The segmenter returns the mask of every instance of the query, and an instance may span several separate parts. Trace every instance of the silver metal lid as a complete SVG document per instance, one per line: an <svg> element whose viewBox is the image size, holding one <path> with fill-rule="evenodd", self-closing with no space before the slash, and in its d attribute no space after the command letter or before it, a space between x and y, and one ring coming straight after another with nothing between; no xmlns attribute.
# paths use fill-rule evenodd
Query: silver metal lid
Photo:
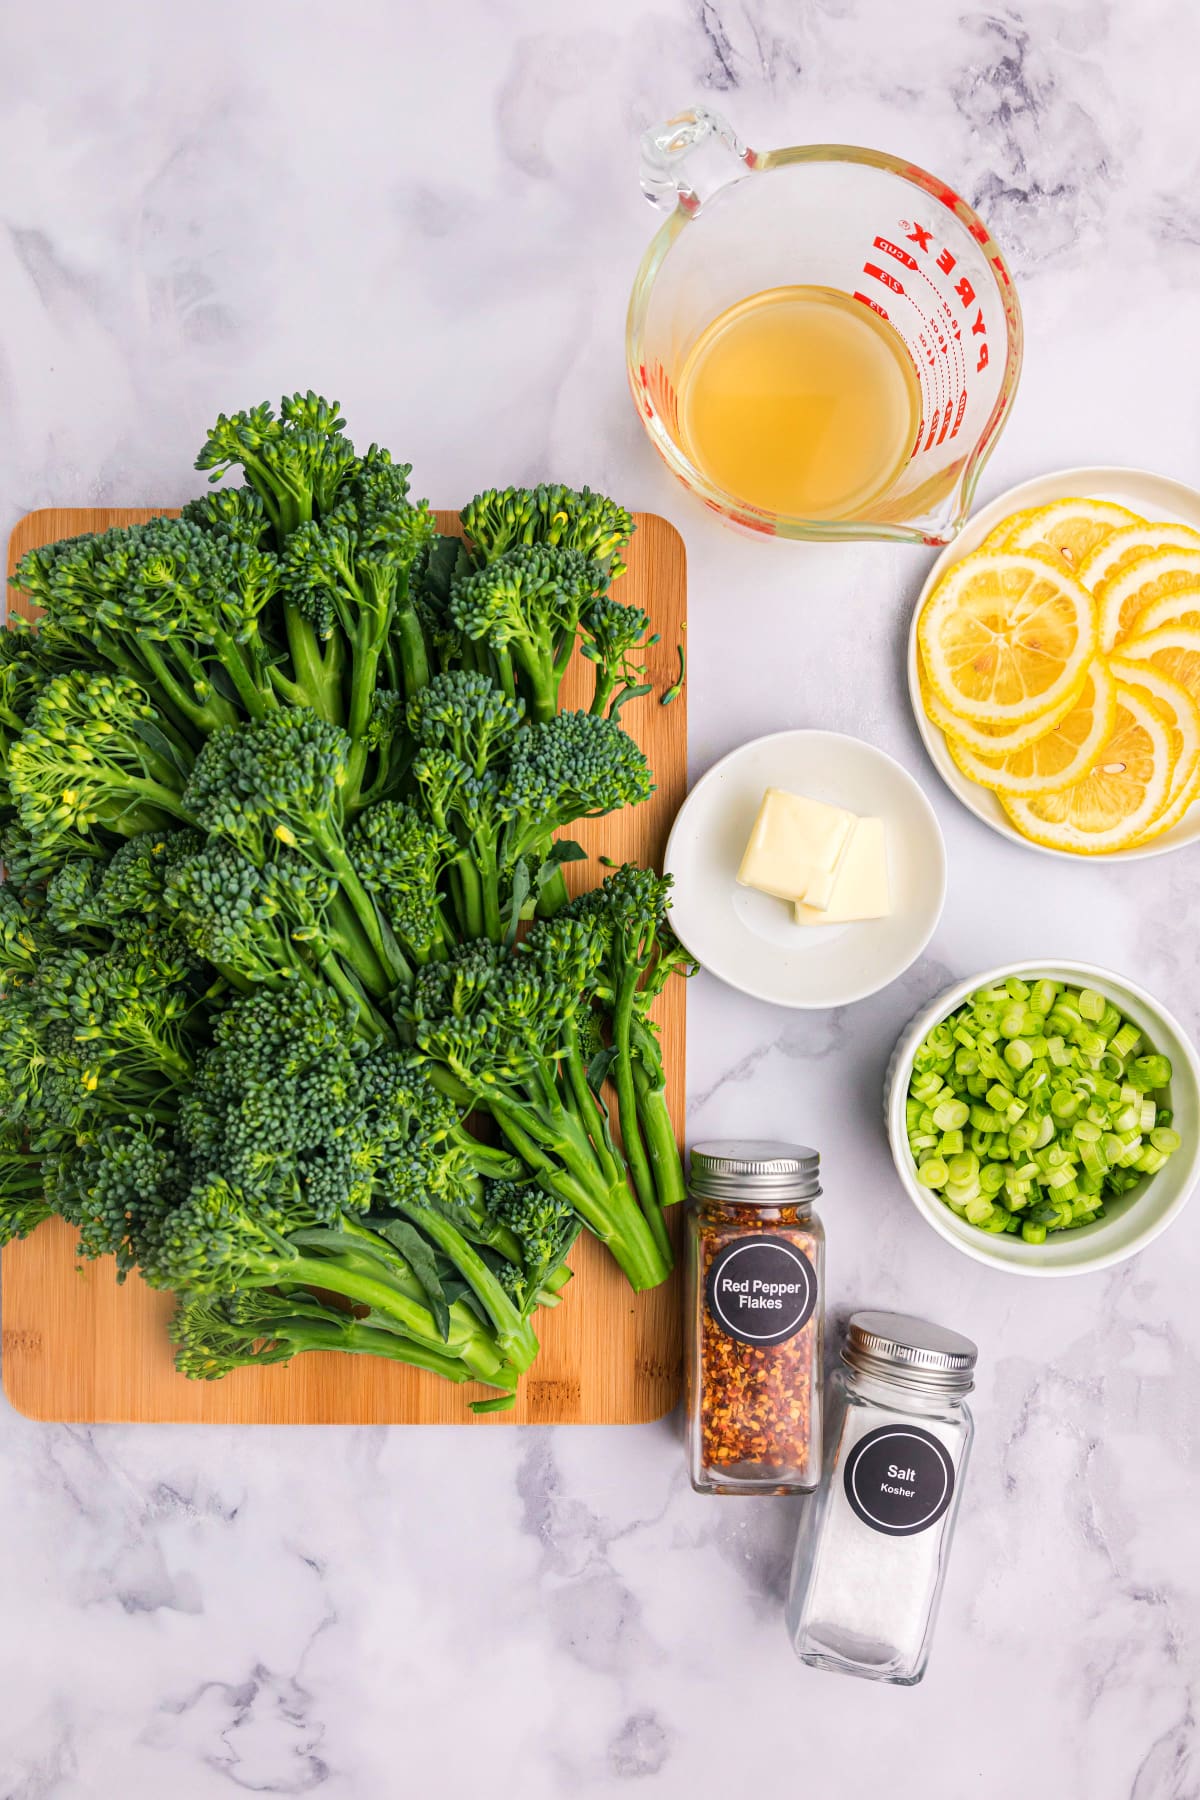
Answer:
<svg viewBox="0 0 1200 1800"><path fill-rule="evenodd" d="M820 1196L819 1153L809 1147L772 1141L728 1140L693 1145L690 1160L690 1182L693 1193L703 1197L735 1200L743 1204L770 1206L793 1203Z"/></svg>
<svg viewBox="0 0 1200 1800"><path fill-rule="evenodd" d="M963 1396L973 1388L973 1373L979 1352L973 1341L950 1329L910 1315L878 1311L862 1311L851 1316L841 1358L850 1369L949 1396Z"/></svg>

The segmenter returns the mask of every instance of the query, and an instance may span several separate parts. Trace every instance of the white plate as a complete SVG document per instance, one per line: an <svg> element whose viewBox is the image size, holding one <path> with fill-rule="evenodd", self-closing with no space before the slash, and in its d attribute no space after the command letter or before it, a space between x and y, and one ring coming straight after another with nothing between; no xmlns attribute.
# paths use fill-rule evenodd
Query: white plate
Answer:
<svg viewBox="0 0 1200 1800"><path fill-rule="evenodd" d="M920 698L917 623L928 596L947 569L978 546L989 532L1011 513L1070 497L1086 497L1111 501L1126 506L1151 521L1182 523L1200 532L1200 492L1180 482L1145 471L1108 467L1070 469L1042 476L1013 488L972 516L960 534L935 562L914 609L909 633L908 672L910 698L918 729L938 773L961 802L988 826L1026 848L1074 862L1087 859L1079 854L1036 844L1016 831L993 792L970 781L953 762L943 733L926 715ZM1200 805L1195 807L1170 831L1145 846L1100 854L1095 860L1110 861L1138 860L1163 854L1200 840Z"/></svg>
<svg viewBox="0 0 1200 1800"><path fill-rule="evenodd" d="M816 730L793 730L754 740L728 755L701 778L679 811L666 849L665 866L675 881L671 921L681 940L707 971L753 997L796 1008L830 1008L859 1000L886 986L912 963L929 940L941 914L946 888L945 845L933 809L913 777L885 753L851 736ZM772 785L885 821L892 913L886 919L825 926L797 926L788 903L737 885L736 874L765 789Z"/></svg>

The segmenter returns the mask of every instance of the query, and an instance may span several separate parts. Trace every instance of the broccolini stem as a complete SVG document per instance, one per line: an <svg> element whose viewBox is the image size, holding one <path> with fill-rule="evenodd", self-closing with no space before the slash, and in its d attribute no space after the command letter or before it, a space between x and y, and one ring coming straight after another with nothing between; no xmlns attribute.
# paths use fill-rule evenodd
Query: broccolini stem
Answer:
<svg viewBox="0 0 1200 1800"><path fill-rule="evenodd" d="M493 1324L497 1344L517 1369L522 1372L531 1365L538 1352L538 1341L529 1322L523 1318L489 1266L455 1226L432 1208L414 1205L397 1196L393 1201L396 1208L410 1218L436 1244L467 1282Z"/></svg>
<svg viewBox="0 0 1200 1800"><path fill-rule="evenodd" d="M558 1193L572 1205L597 1238L607 1245L633 1288L639 1291L659 1285L670 1272L673 1259L659 1248L624 1179L608 1184L595 1167L588 1145L581 1158L579 1145L567 1141L584 1135L567 1114L560 1117L559 1131L546 1134L562 1163L556 1163L524 1128L534 1123L525 1109L512 1105L500 1095L489 1092L485 1102L510 1142L550 1192Z"/></svg>
<svg viewBox="0 0 1200 1800"><path fill-rule="evenodd" d="M525 1172L520 1159L497 1147L481 1143L460 1129L454 1132L451 1141L468 1152L477 1173L497 1179L521 1180Z"/></svg>
<svg viewBox="0 0 1200 1800"><path fill-rule="evenodd" d="M291 707L304 707L310 704L309 696L303 688L283 675L277 666L271 666L267 671L274 692Z"/></svg>
<svg viewBox="0 0 1200 1800"><path fill-rule="evenodd" d="M214 687L202 660L196 656L179 639L172 639L171 644L172 653L187 677L191 680L196 698L204 696L206 700L221 700ZM239 715L229 702L222 700L223 707L229 712L231 720L236 723Z"/></svg>
<svg viewBox="0 0 1200 1800"><path fill-rule="evenodd" d="M492 657L496 679L507 698L516 701L517 695L516 683L511 654L507 646L500 648L493 648Z"/></svg>
<svg viewBox="0 0 1200 1800"><path fill-rule="evenodd" d="M632 1037L636 1052L633 1070L646 1146L654 1170L660 1207L665 1209L682 1201L685 1196L685 1182L675 1129L666 1100L665 1074L657 1042L645 1024L635 1018Z"/></svg>
<svg viewBox="0 0 1200 1800"><path fill-rule="evenodd" d="M185 824L192 824L191 816L184 809L179 794L161 782L147 778L133 778L126 785L129 789L139 794L147 805L169 815ZM134 822L141 816L141 808L131 808L122 811L120 823L106 820L126 835L136 835L144 829L153 827Z"/></svg>
<svg viewBox="0 0 1200 1800"><path fill-rule="evenodd" d="M334 724L340 724L342 712L339 682L331 683L314 628L293 603L288 600L284 607L286 629L294 673L304 696L303 704L309 705L322 717Z"/></svg>
<svg viewBox="0 0 1200 1800"><path fill-rule="evenodd" d="M370 942L348 897L338 892L330 906L331 929L328 934L329 946L340 955L355 972L373 999L383 999L390 993L393 984Z"/></svg>
<svg viewBox="0 0 1200 1800"><path fill-rule="evenodd" d="M503 941L504 925L501 915L497 867L494 856L490 853L481 862L480 873L483 905L483 935L495 943Z"/></svg>
<svg viewBox="0 0 1200 1800"><path fill-rule="evenodd" d="M258 684L243 652L243 648L225 633L214 634L214 643L241 699L248 716L253 719L260 719L277 704L273 691L268 684L266 691Z"/></svg>
<svg viewBox="0 0 1200 1800"><path fill-rule="evenodd" d="M386 1039L393 1036L385 1021L366 994L358 988L341 966L336 954L331 951L319 959L319 967L322 975L350 1007L358 1024L366 1027L368 1036L375 1039Z"/></svg>
<svg viewBox="0 0 1200 1800"><path fill-rule="evenodd" d="M430 676L427 648L418 615L410 600L405 597L398 602L391 629L392 640L398 647L405 697L410 698L429 684Z"/></svg>
<svg viewBox="0 0 1200 1800"><path fill-rule="evenodd" d="M566 884L563 868L560 864L548 879L541 890L536 909L538 918L552 918L567 905L570 898Z"/></svg>
<svg viewBox="0 0 1200 1800"><path fill-rule="evenodd" d="M548 651L536 652L533 647L517 640L514 646L517 658L528 690L530 718L535 722L547 722L556 716L558 709L558 693L561 677L556 671L552 654Z"/></svg>
<svg viewBox="0 0 1200 1800"><path fill-rule="evenodd" d="M611 699L617 685L616 674L602 663L596 663L593 695L589 710L594 715L605 716Z"/></svg>
<svg viewBox="0 0 1200 1800"><path fill-rule="evenodd" d="M670 1246L659 1197L643 1137L633 1068L632 1027L638 977L637 968L628 968L624 974L616 997L612 1021L613 1040L616 1051L612 1072L618 1100L618 1115L623 1146L640 1205L660 1250L669 1256Z"/></svg>
<svg viewBox="0 0 1200 1800"><path fill-rule="evenodd" d="M378 1275L335 1257L308 1257L301 1255L287 1263L287 1281L336 1293L354 1302L365 1305L394 1321L407 1336L443 1355L449 1346L441 1339L435 1320L426 1307L409 1298L381 1267ZM484 1329L477 1326L474 1335L448 1344L470 1370L485 1381L504 1364Z"/></svg>
<svg viewBox="0 0 1200 1800"><path fill-rule="evenodd" d="M485 936L483 892L478 871L471 860L468 852L464 851L454 860L452 871L457 874L462 892L461 923L463 938L479 938Z"/></svg>
<svg viewBox="0 0 1200 1800"><path fill-rule="evenodd" d="M633 1075L646 1143L658 1186L658 1205L674 1206L685 1197L684 1169L667 1100L667 1079L657 1038L646 1022L635 1015L631 1032L633 1048Z"/></svg>
<svg viewBox="0 0 1200 1800"><path fill-rule="evenodd" d="M610 1143L607 1122L599 1102L587 1080L587 1073L577 1049L572 1045L563 1057L574 1107L590 1139L597 1162L610 1182L622 1180L625 1172Z"/></svg>
<svg viewBox="0 0 1200 1800"><path fill-rule="evenodd" d="M341 845L331 834L323 833L317 842L356 916L379 963L388 979L388 991L397 985L411 985L413 973L394 941L387 942L374 903Z"/></svg>
<svg viewBox="0 0 1200 1800"><path fill-rule="evenodd" d="M346 729L351 739L351 750L347 762L346 782L343 791L343 804L348 812L356 808L360 798L368 754L366 736L376 689L381 646L375 644L367 646L356 645L353 656L353 672L350 705Z"/></svg>
<svg viewBox="0 0 1200 1800"><path fill-rule="evenodd" d="M397 1333L371 1324L369 1320L357 1320L344 1326L332 1321L303 1319L288 1326L282 1340L296 1352L327 1350L381 1356L431 1372L460 1385L472 1379L472 1372L463 1361L442 1354Z"/></svg>
<svg viewBox="0 0 1200 1800"><path fill-rule="evenodd" d="M237 724L237 710L220 695L211 691L207 702L201 703L181 685L168 668L160 651L152 640L142 639L139 644L139 652L146 666L176 709L195 727L207 734L223 725ZM136 667L133 672L134 679L144 682L144 672Z"/></svg>

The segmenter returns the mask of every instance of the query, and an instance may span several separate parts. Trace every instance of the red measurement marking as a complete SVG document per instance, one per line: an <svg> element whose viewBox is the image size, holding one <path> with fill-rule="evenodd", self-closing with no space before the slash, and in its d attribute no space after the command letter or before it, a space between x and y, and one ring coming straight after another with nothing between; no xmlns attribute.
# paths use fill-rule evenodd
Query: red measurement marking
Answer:
<svg viewBox="0 0 1200 1800"><path fill-rule="evenodd" d="M855 291L853 298L865 305L885 321L889 321L889 316L886 310L875 301L860 291Z"/></svg>
<svg viewBox="0 0 1200 1800"><path fill-rule="evenodd" d="M932 447L937 429L939 417L939 412L935 409L930 424L929 433L922 448L927 451Z"/></svg>
<svg viewBox="0 0 1200 1800"><path fill-rule="evenodd" d="M918 266L915 258L907 251L881 236L876 236L873 241L874 247L901 262L910 269L915 270Z"/></svg>
<svg viewBox="0 0 1200 1800"><path fill-rule="evenodd" d="M953 425L950 434L951 439L956 436L964 418L968 396L965 386L961 392L955 413Z"/></svg>
<svg viewBox="0 0 1200 1800"><path fill-rule="evenodd" d="M864 273L880 281L893 292L904 296L905 290L902 284L894 277L876 265L864 264Z"/></svg>

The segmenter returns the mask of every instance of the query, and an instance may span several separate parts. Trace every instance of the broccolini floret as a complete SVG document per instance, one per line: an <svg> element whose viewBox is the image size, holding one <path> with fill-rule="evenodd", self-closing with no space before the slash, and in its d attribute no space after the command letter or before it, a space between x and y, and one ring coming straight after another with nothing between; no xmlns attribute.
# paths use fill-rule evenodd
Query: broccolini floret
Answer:
<svg viewBox="0 0 1200 1800"><path fill-rule="evenodd" d="M594 597L585 608L582 620L583 640L580 652L595 666L595 679L590 711L615 718L625 704L650 692L650 684L645 681L646 663L632 660L639 650L646 650L657 639L650 635L650 619L644 611L605 593Z"/></svg>
<svg viewBox="0 0 1200 1800"><path fill-rule="evenodd" d="M281 573L275 556L232 536L214 534L187 520L162 517L54 546L52 556L34 571L22 563L16 581L30 586L36 573L36 595L47 611L42 627L51 648L89 646L122 673L159 688L164 706L177 724L206 732L245 713L254 718L275 702L269 674L277 656L273 645L260 629L261 618L279 587Z"/></svg>
<svg viewBox="0 0 1200 1800"><path fill-rule="evenodd" d="M350 674L345 720L350 739L347 804L354 805L362 788L370 746L369 729L376 690L381 676L410 697L428 681L429 667L421 624L410 593L410 575L415 562L436 534L435 523L425 501L415 504L408 500L408 465L393 464L388 453L373 446L341 486L333 512L299 526L288 539L284 563L296 600L322 641L341 633Z"/></svg>
<svg viewBox="0 0 1200 1800"><path fill-rule="evenodd" d="M619 554L628 543L634 529L632 516L612 500L587 488L576 490L556 484L544 484L531 489L491 489L478 494L461 513L462 522L479 558L489 563L515 545L541 545L572 549L605 566L612 580L625 570Z"/></svg>
<svg viewBox="0 0 1200 1800"><path fill-rule="evenodd" d="M547 1190L560 1196L611 1249L634 1288L657 1285L670 1267L627 1186L623 1164L612 1143L604 1113L590 1085L578 1038L578 1001L598 974L601 942L584 922L556 919L534 926L520 952L508 952L482 940L462 949L444 963L426 965L400 1008L400 1015L440 1086L492 1115L508 1143Z"/></svg>
<svg viewBox="0 0 1200 1800"><path fill-rule="evenodd" d="M569 1275L564 1262L581 1229L581 1217L560 1195L550 1192L533 1181L494 1180L487 1183L484 1199L488 1214L512 1233L520 1252L520 1260L501 1265L500 1275L521 1309L528 1313L537 1305L553 1300Z"/></svg>
<svg viewBox="0 0 1200 1800"><path fill-rule="evenodd" d="M346 941L358 943L356 963L368 991L381 993L409 976L408 965L381 919L348 854L344 832L344 797L351 745L347 734L309 710L288 708L210 737L196 762L183 801L199 828L236 846L256 867L265 868L282 844L337 880L340 892L332 912Z"/></svg>
<svg viewBox="0 0 1200 1800"><path fill-rule="evenodd" d="M518 684L528 698L532 718L545 721L555 716L560 686L574 654L583 611L607 583L607 570L575 549L521 544L495 557L482 568L456 582L450 597L450 618L468 641L484 643L491 652L502 686L512 693Z"/></svg>
<svg viewBox="0 0 1200 1800"><path fill-rule="evenodd" d="M412 770L425 809L440 833L455 839L457 850L452 867L452 895L461 933L503 941L515 929L514 911L544 890L544 875L556 873L552 853L554 834L582 817L595 817L646 798L653 785L644 755L616 722L583 713L568 713L516 730L519 703L509 701L483 678L437 677L419 708L410 708L410 723L419 746Z"/></svg>
<svg viewBox="0 0 1200 1800"><path fill-rule="evenodd" d="M99 826L126 836L188 818L181 798L191 754L163 725L142 688L123 676L71 674L55 676L41 690L22 733L10 746L8 770L9 790L22 826L45 846L66 832L87 833Z"/></svg>

